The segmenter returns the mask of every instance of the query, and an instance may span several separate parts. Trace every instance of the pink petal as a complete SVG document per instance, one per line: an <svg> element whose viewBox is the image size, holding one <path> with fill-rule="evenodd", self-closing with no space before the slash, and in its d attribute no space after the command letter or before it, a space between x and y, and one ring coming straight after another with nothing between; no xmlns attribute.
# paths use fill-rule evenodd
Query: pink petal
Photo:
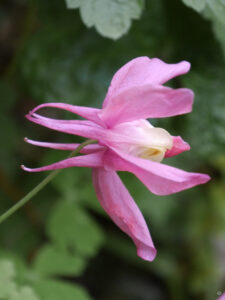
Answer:
<svg viewBox="0 0 225 300"><path fill-rule="evenodd" d="M225 292L217 299L218 300L225 300Z"/></svg>
<svg viewBox="0 0 225 300"><path fill-rule="evenodd" d="M148 84L155 85L160 85L166 82L174 77L184 74L188 72L190 68L190 63L183 61L179 63L175 64L167 64L157 58L150 59L147 57L139 57L130 61L117 71L112 80L106 97L103 104L103 108L111 102L113 97L122 92L123 90L132 88L134 86L140 86Z"/></svg>
<svg viewBox="0 0 225 300"><path fill-rule="evenodd" d="M44 117L34 113L34 117L33 115L26 115L26 118L30 121L48 128L62 132L77 135L88 138L92 139L96 139L100 138L103 133L103 128L90 121L82 120L58 120Z"/></svg>
<svg viewBox="0 0 225 300"><path fill-rule="evenodd" d="M54 149L63 150L67 150L72 151L76 149L76 148L81 145L78 143L55 143L45 142L35 141L27 138L23 139L28 143L36 146L49 148ZM88 154L91 153L104 149L104 147L97 144L90 144L81 149L80 153Z"/></svg>
<svg viewBox="0 0 225 300"><path fill-rule="evenodd" d="M193 92L188 89L172 89L167 87L159 86L144 85L140 86L135 86L125 90L115 96L116 97L112 96L112 101L98 114L108 126L112 127L120 123L132 121L140 119L168 117L187 113L192 110L193 98Z"/></svg>
<svg viewBox="0 0 225 300"><path fill-rule="evenodd" d="M93 169L93 181L96 192L101 205L106 212L119 228L131 237L137 248L137 255L146 260L151 261L155 258L156 254L156 250L154 246L148 229L145 221L139 209L126 188L121 181L118 175L112 170L108 171L102 168L98 169Z"/></svg>
<svg viewBox="0 0 225 300"><path fill-rule="evenodd" d="M96 124L91 121L87 120L79 120L71 119L73 120L61 119L54 119L40 115L36 113L28 113L30 114L26 115L27 119L29 117L37 118L38 119L49 121L50 120L54 120L61 124L71 124L82 125L84 124L88 126L93 126L100 127L100 126Z"/></svg>
<svg viewBox="0 0 225 300"><path fill-rule="evenodd" d="M158 195L167 195L171 194L193 187L197 185L206 183L211 178L205 174L195 173L191 173L160 163L132 156L117 150L114 148L112 150L116 153L110 152L105 153L104 160L105 165L118 171L127 171L132 173L138 177L140 181L142 181L151 192Z"/></svg>
<svg viewBox="0 0 225 300"><path fill-rule="evenodd" d="M99 109L92 108L86 107L78 106L62 103L45 103L47 104L42 104L33 109L30 113L31 114L35 113L38 110L42 108L48 107L52 107L61 109L72 112L72 113L77 114L82 117L94 122L102 126L104 126L104 124L98 116Z"/></svg>
<svg viewBox="0 0 225 300"><path fill-rule="evenodd" d="M190 145L186 142L179 136L173 136L173 145L172 149L166 151L165 156L165 158L174 156L179 154L185 151L191 150L190 149Z"/></svg>
<svg viewBox="0 0 225 300"><path fill-rule="evenodd" d="M26 171L31 172L38 172L52 170L67 168L72 167L86 167L95 168L102 167L103 165L103 160L102 162L103 155L103 151L102 151L94 153L70 158L66 159L50 165L38 168L28 168L22 165L21 168Z"/></svg>
<svg viewBox="0 0 225 300"><path fill-rule="evenodd" d="M124 142L125 136L116 130L111 130L103 128L90 121L82 120L61 120L53 119L41 116L37 114L32 115L26 115L26 118L32 122L46 127L55 130L88 138L92 139L97 140L103 145L107 145L112 142L117 143ZM138 139L135 135L130 137L126 137L126 141L132 143L137 143Z"/></svg>

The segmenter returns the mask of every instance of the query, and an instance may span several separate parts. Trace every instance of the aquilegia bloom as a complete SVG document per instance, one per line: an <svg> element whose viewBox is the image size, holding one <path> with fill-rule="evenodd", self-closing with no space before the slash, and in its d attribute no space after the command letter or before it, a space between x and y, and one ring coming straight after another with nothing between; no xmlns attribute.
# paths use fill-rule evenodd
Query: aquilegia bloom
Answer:
<svg viewBox="0 0 225 300"><path fill-rule="evenodd" d="M132 172L152 192L158 195L168 195L206 182L210 179L208 175L196 173L189 173L164 164L160 163L164 157L173 156L190 149L189 145L178 136L171 136L166 130L154 127L145 119L168 117L187 113L191 111L193 100L193 91L183 88L177 89L161 86L165 82L174 77L189 72L190 64L184 61L176 64L167 64L157 58L139 57L126 64L114 75L101 109L77 106L61 103L51 103L43 104L37 107L26 116L30 121L55 130L96 140L99 144L89 145L82 149L83 155L67 159L47 166L34 169L23 167L26 171L35 172L79 166L93 168L93 180L96 193L102 207L121 230L130 236L137 248L137 253L141 258L151 261L155 258L156 250L153 243L146 223L139 209L126 188L115 171L125 171ZM79 115L88 120L57 120L41 116L35 112L44 107L53 107L63 109ZM38 146L64 150L74 150L79 144L68 144L39 142L26 139L27 142Z"/></svg>

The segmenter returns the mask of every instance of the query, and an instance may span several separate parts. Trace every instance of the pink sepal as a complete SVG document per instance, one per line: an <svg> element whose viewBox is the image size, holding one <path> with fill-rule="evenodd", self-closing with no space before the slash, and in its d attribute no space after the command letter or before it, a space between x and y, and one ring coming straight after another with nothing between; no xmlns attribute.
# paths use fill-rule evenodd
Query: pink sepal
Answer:
<svg viewBox="0 0 225 300"><path fill-rule="evenodd" d="M173 136L173 147L169 150L167 150L165 154L165 158L174 156L179 154L185 151L191 150L190 149L190 145L186 142L179 136Z"/></svg>
<svg viewBox="0 0 225 300"><path fill-rule="evenodd" d="M147 84L154 85L161 85L174 77L187 73L190 69L190 62L184 61L174 64L168 64L157 58L153 58L151 59L147 57L139 57L130 61L117 71L113 77L105 99L103 103L103 107L105 107L114 100L112 99L124 90L129 89L135 86L142 86Z"/></svg>
<svg viewBox="0 0 225 300"><path fill-rule="evenodd" d="M30 172L39 172L53 170L66 168L73 167L83 167L98 168L103 166L103 159L102 161L104 151L94 153L80 156L78 156L70 158L51 164L47 166L36 168L28 168L23 165L20 167L24 170Z"/></svg>
<svg viewBox="0 0 225 300"><path fill-rule="evenodd" d="M115 170L120 171L127 171L132 173L137 176L138 179L143 182L150 191L155 194L160 195L167 195L175 193L195 186L201 184L203 184L210 180L209 176L205 174L185 172L185 171L163 164L156 162L132 156L121 151L119 151L114 148L113 147L113 151L107 151L104 156L104 163Z"/></svg>
<svg viewBox="0 0 225 300"><path fill-rule="evenodd" d="M36 141L26 138L24 138L24 141L30 144L41 147L49 148L53 149L62 150L74 151L80 144L78 143L54 143L46 142ZM90 144L81 149L80 152L81 153L87 154L99 151L104 149L104 147L99 145L100 144Z"/></svg>
<svg viewBox="0 0 225 300"><path fill-rule="evenodd" d="M104 134L103 128L90 121L82 120L60 120L44 117L37 114L29 114L25 116L28 120L32 122L51 129L56 130L60 132L63 132L80 136L92 139L97 139L101 138L101 135Z"/></svg>
<svg viewBox="0 0 225 300"><path fill-rule="evenodd" d="M144 85L140 86L132 86L131 88L124 90L120 93L113 95L111 100L106 107L99 112L99 117L111 128L120 123L149 118L158 118L167 117L189 113L192 109L193 99L194 95L192 91L184 88L180 89L173 89L161 86Z"/></svg>
<svg viewBox="0 0 225 300"><path fill-rule="evenodd" d="M104 124L98 116L98 111L99 113L100 109L93 108L81 106L77 106L69 104L63 103L44 103L46 104L42 104L34 108L30 113L31 114L33 114L38 110L42 108L50 107L57 108L64 110L69 111L93 122L98 124L102 126L104 126Z"/></svg>
<svg viewBox="0 0 225 300"><path fill-rule="evenodd" d="M126 188L123 184L118 175L112 170L106 170L102 168L93 170L93 181L97 196L100 203L103 208L110 217L122 231L124 231L127 235L131 237L137 248L137 253L141 258L146 260L151 261L155 258L156 254L156 250L154 246L147 226L142 214L131 196Z"/></svg>

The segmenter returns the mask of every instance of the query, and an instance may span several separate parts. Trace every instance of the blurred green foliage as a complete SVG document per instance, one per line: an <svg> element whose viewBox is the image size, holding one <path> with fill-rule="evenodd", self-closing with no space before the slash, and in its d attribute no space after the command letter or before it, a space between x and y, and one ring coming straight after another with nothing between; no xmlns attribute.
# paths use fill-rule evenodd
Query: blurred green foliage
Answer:
<svg viewBox="0 0 225 300"><path fill-rule="evenodd" d="M140 300L178 300L216 300L217 291L225 288L225 192L224 188L225 162L225 104L224 19L224 1L159 0L139 1L132 1L140 7L133 11L128 9L115 11L110 16L110 8L92 15L86 1L67 1L70 8L80 7L81 19L78 10L67 9L64 0L47 1L41 0L6 0L0 11L0 75L1 107L0 111L1 139L0 172L0 212L6 210L44 178L46 174L27 174L19 169L20 162L32 166L40 166L65 158L67 154L59 151L39 149L21 142L24 136L47 141L80 142L80 138L51 131L28 123L23 116L38 103L61 101L78 105L100 107L111 78L118 68L131 59L138 56L158 57L167 62L176 62L184 59L192 62L192 69L189 74L175 79L168 84L174 87L189 87L195 91L195 103L193 112L189 115L150 121L156 126L163 127L174 135L180 135L192 145L191 151L164 162L187 170L208 173L212 176L212 181L206 185L174 195L162 197L152 195L132 174L120 173L121 177L145 216L158 252L156 260L152 263L142 261L137 257L132 243L106 216L98 202L91 183L91 171L86 169L74 168L65 170L28 205L0 226L0 299L13 300L69 300L73 299ZM130 26L130 20L140 15L142 9L141 18L133 23L128 33L116 41L102 37L93 28L87 29L83 24L96 27L101 34L115 38L127 32ZM72 118L71 114L49 109L50 116ZM112 22L114 13L120 13L119 25ZM114 1L118 5L128 5L131 1ZM106 3L106 0L93 0L91 4ZM102 13L106 19L98 18Z"/></svg>
<svg viewBox="0 0 225 300"><path fill-rule="evenodd" d="M0 289L1 287L0 295L1 299L14 300L25 300L54 299L58 300L62 298L68 300L72 299L89 300L91 299L85 291L79 285L75 284L72 285L58 280L40 276L40 273L37 274L30 270L26 270L26 278L24 282L27 282L22 285L19 283L17 278L20 278L20 274L11 260L2 259L0 262L0 268L1 272L0 279Z"/></svg>
<svg viewBox="0 0 225 300"><path fill-rule="evenodd" d="M215 160L215 155L218 156L224 154L225 144L225 103L224 99L225 91L225 74L223 66L211 67L207 66L200 71L193 72L183 80L184 85L194 90L196 94L197 100L194 107L193 113L189 115L187 130L188 139L192 139L192 144L195 154L207 160ZM207 104L205 103L205 99L208 99ZM200 148L199 145L205 145ZM201 122L199 122L199 118L201 118ZM203 77L201 72L205 75Z"/></svg>
<svg viewBox="0 0 225 300"><path fill-rule="evenodd" d="M95 26L98 33L105 37L116 39L127 33L130 28L132 19L137 19L140 17L144 4L144 0L126 0L118 1L96 0L66 0L67 7L72 9L76 8L80 8L80 14L83 21L85 25L89 28Z"/></svg>
<svg viewBox="0 0 225 300"><path fill-rule="evenodd" d="M215 35L222 45L223 49L224 53L225 51L225 37L224 33L225 27L225 4L224 0L218 0L214 1L210 0L182 0L186 5L191 7L200 13L206 18L212 21L213 28Z"/></svg>
<svg viewBox="0 0 225 300"><path fill-rule="evenodd" d="M9 260L1 260L0 263L0 268L1 272L0 279L0 295L1 299L18 300L37 300L39 299L36 295L32 288L28 286L21 286L21 287L17 285L16 278L17 274L13 263Z"/></svg>

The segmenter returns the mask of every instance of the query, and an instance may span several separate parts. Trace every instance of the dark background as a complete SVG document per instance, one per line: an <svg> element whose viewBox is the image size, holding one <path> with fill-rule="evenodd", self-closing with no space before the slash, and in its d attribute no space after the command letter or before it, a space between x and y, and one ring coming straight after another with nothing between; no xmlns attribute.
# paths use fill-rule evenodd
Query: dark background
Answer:
<svg viewBox="0 0 225 300"><path fill-rule="evenodd" d="M23 143L24 136L43 141L79 142L83 139L48 130L28 122L23 116L38 104L46 102L65 102L78 105L100 107L111 79L116 70L132 58L145 55L159 58L169 63L185 60L192 62L192 68L189 74L172 80L169 84L174 87L187 87L193 89L196 95L194 109L190 115L150 121L156 126L165 128L173 135L180 135L191 144L191 151L164 162L186 170L207 173L213 178L209 183L175 195L159 197L152 194L131 174L120 175L145 216L158 252L156 259L151 263L143 261L136 256L134 244L107 217L98 203L91 181L91 170L74 168L65 170L22 209L0 225L0 281L14 283L21 298L11 298L7 296L3 299L44 300L96 299L103 300L212 300L225 288L225 155L224 151L225 141L225 67L222 49L213 32L211 22L177 0L147 0L141 19L134 22L128 34L115 41L102 37L93 29L87 29L81 20L78 10L68 10L63 0L45 1L5 0L0 2L0 135L1 139L0 158L0 213L4 212L43 179L47 174L27 174L20 169L20 164L34 167L54 162L66 157L67 153L37 148ZM55 110L49 110L48 115L61 118L72 116ZM14 275L4 277L11 267ZM21 289L28 285L29 293Z"/></svg>

